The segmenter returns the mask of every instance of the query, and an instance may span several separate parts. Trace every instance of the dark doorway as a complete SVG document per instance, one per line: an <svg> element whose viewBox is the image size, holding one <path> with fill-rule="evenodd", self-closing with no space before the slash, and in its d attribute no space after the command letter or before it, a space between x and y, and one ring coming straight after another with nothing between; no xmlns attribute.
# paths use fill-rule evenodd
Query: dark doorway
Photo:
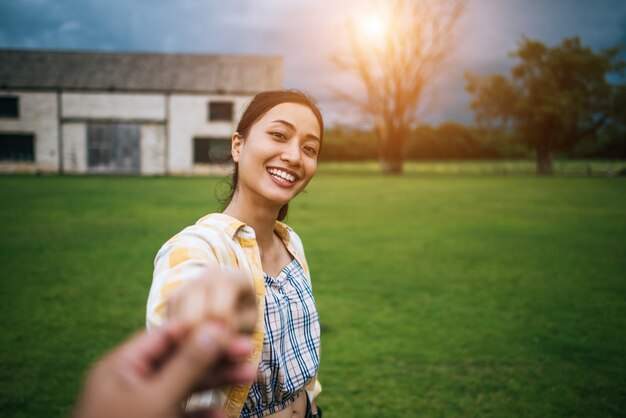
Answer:
<svg viewBox="0 0 626 418"><path fill-rule="evenodd" d="M88 126L87 136L88 150L88 171L92 173L100 173L131 174L140 172L140 128L139 124L133 123L90 123Z"/></svg>

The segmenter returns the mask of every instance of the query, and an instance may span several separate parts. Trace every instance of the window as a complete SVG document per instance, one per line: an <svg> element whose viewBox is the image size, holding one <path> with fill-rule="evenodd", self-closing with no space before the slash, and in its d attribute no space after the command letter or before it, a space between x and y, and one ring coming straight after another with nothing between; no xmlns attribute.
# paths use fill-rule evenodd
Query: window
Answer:
<svg viewBox="0 0 626 418"><path fill-rule="evenodd" d="M15 118L19 117L19 106L18 97L9 97L5 96L0 98L0 117L8 117Z"/></svg>
<svg viewBox="0 0 626 418"><path fill-rule="evenodd" d="M233 117L233 103L224 101L213 101L208 103L208 117L209 121L232 121Z"/></svg>
<svg viewBox="0 0 626 418"><path fill-rule="evenodd" d="M34 136L29 134L0 134L0 161L27 161L34 162Z"/></svg>
<svg viewBox="0 0 626 418"><path fill-rule="evenodd" d="M194 163L201 164L214 163L227 163L230 157L231 143L230 138L194 138Z"/></svg>

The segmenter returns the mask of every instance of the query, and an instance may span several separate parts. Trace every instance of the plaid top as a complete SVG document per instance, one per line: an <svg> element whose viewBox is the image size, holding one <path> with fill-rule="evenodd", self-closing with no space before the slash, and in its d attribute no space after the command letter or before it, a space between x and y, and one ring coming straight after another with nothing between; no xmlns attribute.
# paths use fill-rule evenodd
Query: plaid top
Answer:
<svg viewBox="0 0 626 418"><path fill-rule="evenodd" d="M206 216L177 234L165 243L158 252L155 259L152 285L147 303L146 320L148 329L161 325L167 316L165 311L167 297L179 286L189 280L204 276L208 270L215 266L227 269L236 269L243 272L255 289L258 313L258 318L253 335L254 349L246 360L258 367L264 348L265 325L264 321L266 286L258 247L254 230L237 219L221 213L215 213ZM239 417L250 390L250 383L202 393L194 394L188 402L188 407L221 405L229 418ZM310 286L310 276L302 244L297 234L285 224L276 221L275 231L291 255L301 267L306 281ZM306 388L311 398L315 398L321 391L321 384L314 378Z"/></svg>
<svg viewBox="0 0 626 418"><path fill-rule="evenodd" d="M253 383L245 405L241 413L241 418L261 417L281 410L288 406L310 381L314 380L319 365L320 331L318 316L311 288L299 263L294 258L279 274L276 279L264 273L266 291L265 300L265 333L263 350L257 373L257 380Z"/></svg>

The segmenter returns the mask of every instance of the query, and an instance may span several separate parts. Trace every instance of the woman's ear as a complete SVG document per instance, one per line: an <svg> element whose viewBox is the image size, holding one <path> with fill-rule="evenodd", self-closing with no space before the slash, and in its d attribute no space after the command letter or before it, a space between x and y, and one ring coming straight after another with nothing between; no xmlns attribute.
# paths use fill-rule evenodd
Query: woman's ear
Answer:
<svg viewBox="0 0 626 418"><path fill-rule="evenodd" d="M235 163L239 163L240 150L241 146L243 143L243 139L241 135L237 132L234 132L231 139L231 152L232 158Z"/></svg>

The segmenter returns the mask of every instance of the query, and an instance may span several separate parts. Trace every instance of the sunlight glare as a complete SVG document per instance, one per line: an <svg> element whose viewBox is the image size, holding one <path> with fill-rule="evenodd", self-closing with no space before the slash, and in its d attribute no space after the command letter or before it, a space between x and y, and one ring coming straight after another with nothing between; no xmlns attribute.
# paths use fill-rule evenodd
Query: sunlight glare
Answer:
<svg viewBox="0 0 626 418"><path fill-rule="evenodd" d="M384 39L386 35L387 29L386 21L382 18L373 14L369 14L367 15L363 15L358 18L357 23L358 28L361 34L370 41L379 42Z"/></svg>

